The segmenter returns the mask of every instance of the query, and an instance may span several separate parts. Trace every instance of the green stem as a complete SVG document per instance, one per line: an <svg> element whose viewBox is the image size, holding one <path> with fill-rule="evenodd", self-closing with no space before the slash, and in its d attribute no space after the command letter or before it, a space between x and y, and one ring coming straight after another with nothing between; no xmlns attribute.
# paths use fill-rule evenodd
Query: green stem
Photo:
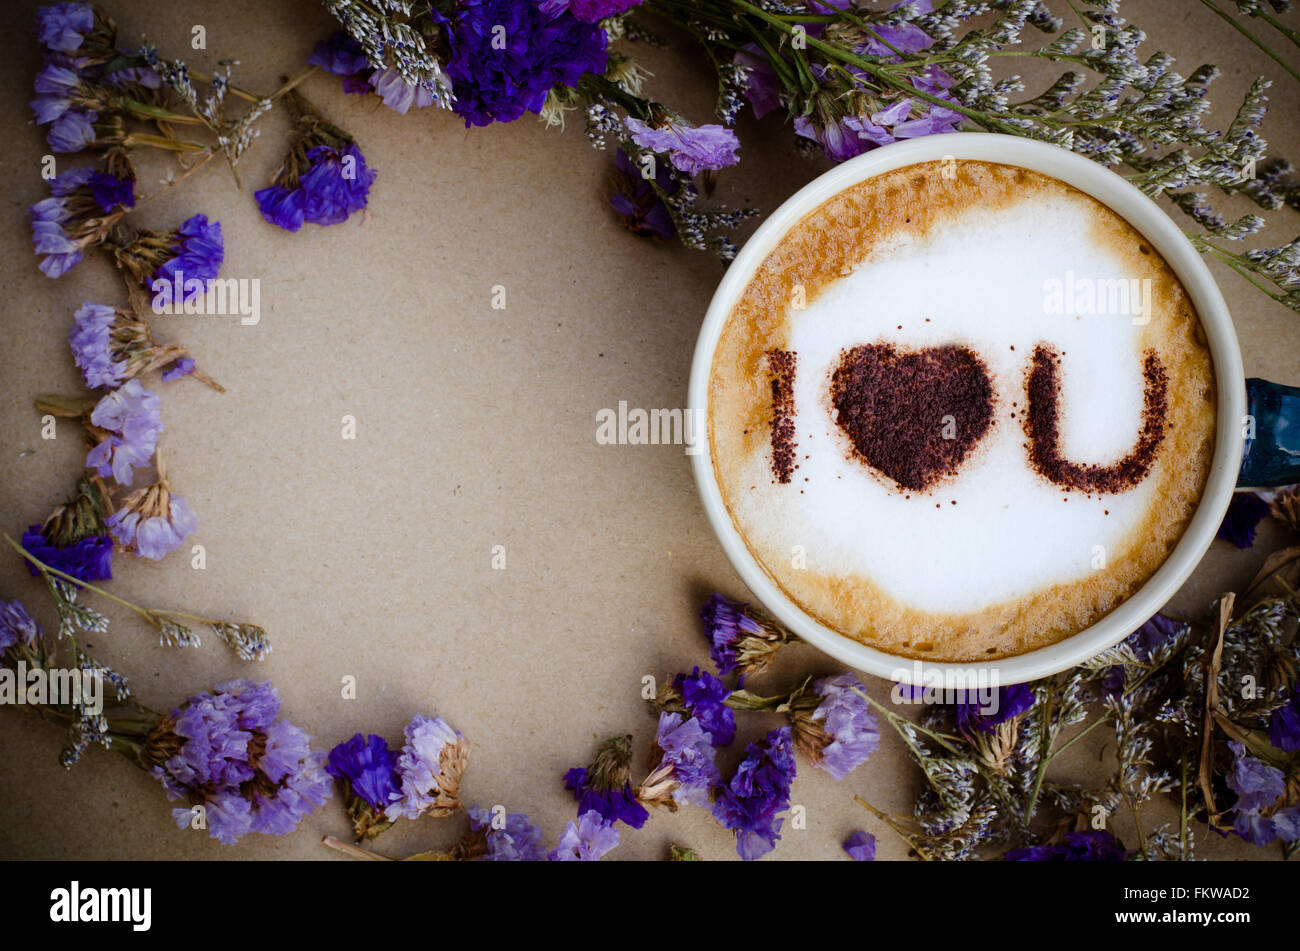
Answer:
<svg viewBox="0 0 1300 951"><path fill-rule="evenodd" d="M856 802L865 808L888 826L901 838L923 859L927 861L933 860L931 855L924 850L912 837L905 828L892 817L877 808L859 795L855 795L854 798Z"/></svg>
<svg viewBox="0 0 1300 951"><path fill-rule="evenodd" d="M1300 81L1300 73L1234 18L1215 4L1212 0L1201 0L1201 3L1243 35L1254 45L1272 59L1294 78Z"/></svg>

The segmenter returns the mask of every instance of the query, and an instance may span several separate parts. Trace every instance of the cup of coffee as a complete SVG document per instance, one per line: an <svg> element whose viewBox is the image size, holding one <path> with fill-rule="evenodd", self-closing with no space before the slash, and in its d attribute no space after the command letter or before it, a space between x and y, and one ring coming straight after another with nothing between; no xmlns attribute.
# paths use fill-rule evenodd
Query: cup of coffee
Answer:
<svg viewBox="0 0 1300 951"><path fill-rule="evenodd" d="M703 445L692 463L709 520L737 571L760 602L795 633L846 664L896 682L1019 683L1066 669L1120 641L1158 611L1193 571L1215 534L1235 488L1300 481L1300 390L1245 378L1231 317L1209 271L1176 224L1151 200L1105 167L1052 145L1009 136L962 132L892 144L843 163L798 191L757 230L731 265L711 302L695 351L688 402L704 421Z"/></svg>

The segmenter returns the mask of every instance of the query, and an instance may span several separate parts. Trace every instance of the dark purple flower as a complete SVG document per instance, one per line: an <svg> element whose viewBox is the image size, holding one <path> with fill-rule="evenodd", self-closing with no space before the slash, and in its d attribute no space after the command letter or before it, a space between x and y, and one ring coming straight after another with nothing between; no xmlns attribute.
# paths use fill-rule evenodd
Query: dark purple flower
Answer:
<svg viewBox="0 0 1300 951"><path fill-rule="evenodd" d="M564 786L571 791L578 802L579 815L592 811L610 823L621 821L634 828L640 829L648 818L648 812L640 803L627 780L622 785L600 788L587 768L575 767L564 774Z"/></svg>
<svg viewBox="0 0 1300 951"><path fill-rule="evenodd" d="M654 188L621 148L615 154L616 173L614 181L615 191L610 197L611 204L632 233L642 237L653 237L665 240L671 239L676 233L676 228L668 209ZM679 187L666 168L655 167L655 181L661 190L671 194Z"/></svg>
<svg viewBox="0 0 1300 951"><path fill-rule="evenodd" d="M22 536L22 547L46 565L84 581L108 580L112 578L111 565L114 543L108 536L88 536L63 547L57 546L47 539L39 526L33 525ZM29 563L28 567L31 575L39 575L38 569Z"/></svg>
<svg viewBox="0 0 1300 951"><path fill-rule="evenodd" d="M452 109L466 121L466 127L513 121L526 112L539 113L550 90L557 85L574 86L584 73L602 74L607 63L605 31L566 12L550 17L535 4L511 0L461 0L447 16L433 8L433 19L442 26L451 53L445 68L457 96Z"/></svg>
<svg viewBox="0 0 1300 951"><path fill-rule="evenodd" d="M385 813L391 800L399 791L396 775L397 754L389 748L385 738L372 734L367 736L357 733L352 738L337 745L330 751L325 769L331 775L346 782L350 790L368 805L377 816Z"/></svg>
<svg viewBox="0 0 1300 951"><path fill-rule="evenodd" d="M862 830L856 830L843 844L844 851L855 861L873 861L875 857L876 841L874 836Z"/></svg>
<svg viewBox="0 0 1300 951"><path fill-rule="evenodd" d="M626 117L624 123L634 142L656 153L667 154L674 167L684 174L692 176L707 170L716 170L737 164L739 141L733 131L720 125L706 125L697 127L670 123L657 128L633 117Z"/></svg>
<svg viewBox="0 0 1300 951"><path fill-rule="evenodd" d="M758 47L751 43L736 52L733 58L734 64L749 70L746 82L746 94L756 118L760 118L781 106L781 85L771 65Z"/></svg>
<svg viewBox="0 0 1300 951"><path fill-rule="evenodd" d="M964 699L959 699L956 706L957 725L960 731L970 737L976 730L990 734L996 732L998 725L1028 710L1035 702L1033 690L1028 684L1017 684L997 688L996 703L988 705L993 708L986 711L984 702L979 696L966 693Z"/></svg>
<svg viewBox="0 0 1300 951"><path fill-rule="evenodd" d="M719 673L724 675L733 671L740 672L739 682L743 684L748 675L763 670L789 637L782 629L758 619L751 612L749 605L733 601L715 592L704 604L700 613L710 645L710 655Z"/></svg>
<svg viewBox="0 0 1300 951"><path fill-rule="evenodd" d="M298 179L294 188L279 184L257 191L255 196L265 220L289 231L297 231L305 221L325 226L343 222L354 212L365 208L376 173L367 167L364 156L353 142L339 148L323 145L314 146L306 151L308 166Z"/></svg>
<svg viewBox="0 0 1300 951"><path fill-rule="evenodd" d="M565 787L571 791L578 802L578 815L594 810L609 823L622 821L634 828L642 828L649 814L638 800L630 785L631 736L615 736L604 741L589 766L570 769L564 776Z"/></svg>
<svg viewBox="0 0 1300 951"><path fill-rule="evenodd" d="M188 302L206 293L207 282L217 277L224 258L224 241L220 222L210 222L205 214L196 214L189 218L174 232L171 247L171 256L158 265L152 277L151 286L155 292L162 291L172 303Z"/></svg>
<svg viewBox="0 0 1300 951"><path fill-rule="evenodd" d="M699 720L704 730L710 734L716 746L730 746L735 734L735 712L724 703L732 692L720 680L696 666L690 675L678 674L674 681L674 686L682 695L684 704L693 717Z"/></svg>
<svg viewBox="0 0 1300 951"><path fill-rule="evenodd" d="M1008 861L1055 861L1114 862L1126 860L1128 854L1108 830L1084 830L1067 834L1064 843L1056 845L1038 846L1010 850L1002 857Z"/></svg>
<svg viewBox="0 0 1300 951"><path fill-rule="evenodd" d="M370 92L371 87L368 81L373 70L360 44L348 32L336 31L326 40L317 43L312 54L307 60L308 64L321 67L324 71L343 78L343 88L345 93L365 95Z"/></svg>
<svg viewBox="0 0 1300 951"><path fill-rule="evenodd" d="M548 854L549 861L596 861L619 844L619 832L612 822L607 822L598 811L583 811L577 820L569 823L562 834L557 847Z"/></svg>
<svg viewBox="0 0 1300 951"><path fill-rule="evenodd" d="M90 178L89 185L92 196L103 211L108 212L119 206L125 209L134 208L134 182L131 178L122 179L110 174L97 172Z"/></svg>
<svg viewBox="0 0 1300 951"><path fill-rule="evenodd" d="M1258 524L1270 511L1270 504L1253 492L1238 492L1233 495L1227 511L1217 533L1218 538L1229 542L1239 549L1246 549L1253 545Z"/></svg>
<svg viewBox="0 0 1300 951"><path fill-rule="evenodd" d="M202 803L210 836L230 845L249 832L283 835L293 830L303 817L330 798L332 781L323 768L325 753L311 751L307 734L289 722L277 719L280 707L279 695L271 684L234 680L218 684L212 692L194 695L160 724L167 729L151 734L151 740L170 752L173 746L178 748L160 765L153 767L150 773L162 782L169 798ZM173 817L180 828L188 827L195 817L193 807L173 809Z"/></svg>
<svg viewBox="0 0 1300 951"><path fill-rule="evenodd" d="M36 15L36 29L39 41L47 50L69 53L79 49L85 36L94 28L95 19L94 10L90 5L82 3L57 3L39 8Z"/></svg>
<svg viewBox="0 0 1300 951"><path fill-rule="evenodd" d="M769 732L762 744L750 743L745 756L728 785L720 790L713 812L716 819L736 834L738 855L745 860L757 859L775 847L782 821L778 814L788 809L791 786L796 768L792 750L792 730L787 726Z"/></svg>
<svg viewBox="0 0 1300 951"><path fill-rule="evenodd" d="M467 810L471 830L484 834L487 853L478 857L482 861L520 861L529 862L546 860L547 854L541 843L542 831L523 813L508 813L499 829L493 822L493 813L477 805L470 805Z"/></svg>
<svg viewBox="0 0 1300 951"><path fill-rule="evenodd" d="M1295 687L1290 702L1272 713L1267 729L1269 740L1274 747L1289 753L1300 750L1300 687Z"/></svg>
<svg viewBox="0 0 1300 951"><path fill-rule="evenodd" d="M20 643L29 647L40 635L40 627L21 603L15 600L11 602L0 601L0 653L16 644Z"/></svg>
<svg viewBox="0 0 1300 951"><path fill-rule="evenodd" d="M821 702L810 715L811 731L816 734L814 764L829 773L838 781L866 761L879 745L878 723L864 695L865 687L852 672L839 675L818 680L814 685L814 692Z"/></svg>
<svg viewBox="0 0 1300 951"><path fill-rule="evenodd" d="M262 215L266 221L283 229L292 232L299 230L304 222L304 193L298 189L290 189L283 186L275 185L256 191L255 197Z"/></svg>
<svg viewBox="0 0 1300 951"><path fill-rule="evenodd" d="M548 16L556 16L567 12L585 23L596 23L605 18L621 14L641 4L644 0L537 0L537 7Z"/></svg>
<svg viewBox="0 0 1300 951"><path fill-rule="evenodd" d="M1140 661L1148 661L1152 652L1185 627L1184 622L1157 613L1130 635L1125 641ZM1116 665L1107 669L1101 680L1102 693L1107 696L1114 696L1122 690L1125 680L1125 673L1123 665Z"/></svg>
<svg viewBox="0 0 1300 951"><path fill-rule="evenodd" d="M354 143L338 150L325 146L318 146L308 151L307 156L312 165L308 172L300 179L300 187L305 192L304 215L306 221L325 226L340 223L345 220L354 212L365 208L370 188L376 176L367 166L364 157Z"/></svg>
<svg viewBox="0 0 1300 951"><path fill-rule="evenodd" d="M132 482L134 468L148 466L156 447L157 437L163 430L158 397L133 378L101 399L91 412L91 423L109 434L87 453L85 465L104 477L113 476L119 484L129 486Z"/></svg>

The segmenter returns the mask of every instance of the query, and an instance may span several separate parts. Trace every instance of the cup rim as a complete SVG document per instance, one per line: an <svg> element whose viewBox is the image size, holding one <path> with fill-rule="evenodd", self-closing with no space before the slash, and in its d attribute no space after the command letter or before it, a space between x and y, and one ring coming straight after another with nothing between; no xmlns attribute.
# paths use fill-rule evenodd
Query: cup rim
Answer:
<svg viewBox="0 0 1300 951"><path fill-rule="evenodd" d="M688 393L689 411L703 422L692 460L695 479L709 522L737 573L760 603L794 633L837 660L859 670L894 681L921 685L1012 684L1043 678L1079 664L1128 636L1162 607L1194 571L1215 536L1236 485L1242 452L1239 426L1245 412L1245 380L1239 346L1228 308L1208 267L1175 222L1154 201L1116 173L1089 159L1049 143L996 133L954 132L892 143L843 162L802 187L763 222L729 266L710 303L694 351ZM708 384L715 350L728 315L756 269L791 227L834 195L869 178L910 165L950 158L1016 166L1055 178L1091 196L1122 217L1162 255L1187 292L1204 329L1215 372L1216 391L1216 442L1205 489L1181 538L1154 574L1131 596L1092 625L1053 644L995 661L950 662L926 661L891 654L855 640L816 621L784 593L750 551L725 507L714 471L708 425Z"/></svg>

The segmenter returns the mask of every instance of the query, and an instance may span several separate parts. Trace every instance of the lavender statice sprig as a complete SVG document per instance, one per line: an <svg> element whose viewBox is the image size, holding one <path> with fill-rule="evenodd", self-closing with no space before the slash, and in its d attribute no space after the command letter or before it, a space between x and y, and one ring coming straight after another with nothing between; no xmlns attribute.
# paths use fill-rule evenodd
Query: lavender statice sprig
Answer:
<svg viewBox="0 0 1300 951"><path fill-rule="evenodd" d="M241 660L263 660L271 652L271 644L265 630L259 626L243 622L232 622L173 610L145 608L43 562L5 533L0 536L37 570L46 582L61 618L61 629L65 633L74 629L101 632L107 628L107 618L77 602L78 591L82 589L90 591L138 614L158 631L160 642L163 646L178 648L201 646L201 636L179 621L188 621L209 626L225 641Z"/></svg>

